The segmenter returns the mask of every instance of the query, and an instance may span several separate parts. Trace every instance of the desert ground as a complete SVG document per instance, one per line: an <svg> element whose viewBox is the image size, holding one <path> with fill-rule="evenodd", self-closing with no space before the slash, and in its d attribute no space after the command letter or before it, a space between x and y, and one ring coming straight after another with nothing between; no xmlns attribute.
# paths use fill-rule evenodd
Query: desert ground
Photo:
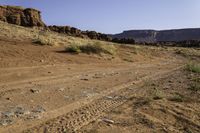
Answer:
<svg viewBox="0 0 200 133"><path fill-rule="evenodd" d="M117 44L113 44L116 50L115 54L106 54L70 53L65 51L65 47L69 44L77 43L92 42L96 43L96 41L67 37L72 40L65 43L65 39L61 42L55 40L62 40L63 36L55 35L51 32L51 36L45 35L52 38L52 42L56 41L56 46L42 45L34 43L30 38L34 38L37 30L33 32L32 29L25 29L14 26L4 25L0 38L0 133L16 133L20 132L29 133L66 133L70 132L91 133L119 133L123 132L128 133L163 132L170 133L200 133L200 73L188 68L188 63L200 63L200 49L196 48L164 47ZM99 42L105 45L109 42ZM11 32L15 27L15 33Z"/></svg>

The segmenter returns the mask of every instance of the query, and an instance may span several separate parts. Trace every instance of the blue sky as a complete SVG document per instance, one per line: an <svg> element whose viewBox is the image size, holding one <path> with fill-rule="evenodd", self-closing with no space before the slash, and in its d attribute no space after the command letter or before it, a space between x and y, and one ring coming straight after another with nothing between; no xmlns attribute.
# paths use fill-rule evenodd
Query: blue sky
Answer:
<svg viewBox="0 0 200 133"><path fill-rule="evenodd" d="M154 29L159 30L164 29L191 28L195 28L200 27L200 0L0 0L0 5L15 5L27 7L32 7L38 9L42 12L42 18L46 24L51 25L53 24L58 25L68 25L73 26L79 28L83 30L93 30L105 33L118 33L124 30L139 29Z"/></svg>

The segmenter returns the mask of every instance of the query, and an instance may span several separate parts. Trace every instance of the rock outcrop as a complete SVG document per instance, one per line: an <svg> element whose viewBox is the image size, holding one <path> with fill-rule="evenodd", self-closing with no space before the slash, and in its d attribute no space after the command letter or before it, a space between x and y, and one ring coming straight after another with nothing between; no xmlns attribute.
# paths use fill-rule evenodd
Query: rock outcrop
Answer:
<svg viewBox="0 0 200 133"><path fill-rule="evenodd" d="M66 34L72 36L84 38L97 39L95 40L111 41L112 39L112 38L105 34L94 32L96 31L82 31L76 28L67 26L57 26L53 25L55 26L48 26L49 30L60 33Z"/></svg>
<svg viewBox="0 0 200 133"><path fill-rule="evenodd" d="M19 7L20 6L0 6L0 21L3 21L8 23L15 24L20 26L31 27L37 26L38 27L44 27L51 31L52 31L65 34L76 37L87 38L100 40L107 41L111 41L111 37L105 34L98 33L94 31L82 31L76 28L67 26L49 26L47 27L41 18L40 11L36 10L36 9Z"/></svg>
<svg viewBox="0 0 200 133"><path fill-rule="evenodd" d="M111 40L113 41L112 42L126 44L135 44L135 40L133 39L123 38L121 39L115 38Z"/></svg>
<svg viewBox="0 0 200 133"><path fill-rule="evenodd" d="M21 7L15 6L0 6L0 20L5 22L18 25L22 26L31 27L35 26L44 27L45 25L41 19L40 11L36 10L37 9L27 8L25 9Z"/></svg>

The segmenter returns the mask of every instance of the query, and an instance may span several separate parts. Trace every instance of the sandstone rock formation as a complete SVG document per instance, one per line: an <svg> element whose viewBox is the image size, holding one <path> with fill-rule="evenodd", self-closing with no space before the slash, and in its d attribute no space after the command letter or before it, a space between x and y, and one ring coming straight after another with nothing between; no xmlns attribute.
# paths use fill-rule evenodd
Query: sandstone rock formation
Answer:
<svg viewBox="0 0 200 133"><path fill-rule="evenodd" d="M52 26L48 26L48 29L55 32L62 33L73 36L80 37L81 37L82 33L82 31L76 28L68 26L58 26L54 25Z"/></svg>
<svg viewBox="0 0 200 133"><path fill-rule="evenodd" d="M0 21L2 21L13 24L20 25L18 26L32 27L36 26L41 27L46 27L45 23L43 22L41 18L40 11L30 8L25 9L25 8L17 6L0 6ZM101 40L107 41L111 41L111 39L108 35L95 32L96 31L82 31L76 28L67 26L57 26L53 25L55 26L48 26L47 28L51 31L62 33L72 36L86 38Z"/></svg>
<svg viewBox="0 0 200 133"><path fill-rule="evenodd" d="M94 32L96 31L82 31L76 28L67 26L58 26L52 25L54 26L48 26L48 28L52 31L65 34L72 36L86 38L95 39L97 40L110 41L112 40L112 38L105 34Z"/></svg>
<svg viewBox="0 0 200 133"><path fill-rule="evenodd" d="M0 20L5 22L18 25L22 26L31 27L35 26L44 27L45 25L41 19L40 13L41 12L35 9L29 8L25 9L21 7L13 6L0 6Z"/></svg>

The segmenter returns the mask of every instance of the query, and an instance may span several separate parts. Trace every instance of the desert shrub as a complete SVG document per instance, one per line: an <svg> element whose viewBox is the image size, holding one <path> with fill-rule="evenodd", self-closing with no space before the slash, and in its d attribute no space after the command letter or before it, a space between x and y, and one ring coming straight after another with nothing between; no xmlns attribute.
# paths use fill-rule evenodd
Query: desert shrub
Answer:
<svg viewBox="0 0 200 133"><path fill-rule="evenodd" d="M179 102L183 102L184 101L184 97L182 95L178 94L174 95L173 97L169 98L170 101Z"/></svg>
<svg viewBox="0 0 200 133"><path fill-rule="evenodd" d="M181 49L180 47L179 49L175 49L175 53L179 55L183 56L187 58L196 57L200 57L200 53L198 49L194 49L192 48L188 49L184 48Z"/></svg>
<svg viewBox="0 0 200 133"><path fill-rule="evenodd" d="M80 53L95 54L100 54L102 53L109 54L113 55L115 52L115 47L113 45L109 45L98 43L93 44L79 45L76 44L70 45L68 47L67 46L65 50L66 52L75 53Z"/></svg>
<svg viewBox="0 0 200 133"><path fill-rule="evenodd" d="M200 64L190 63L188 63L187 66L187 70L188 70L195 73L200 73Z"/></svg>
<svg viewBox="0 0 200 133"><path fill-rule="evenodd" d="M54 46L56 44L54 43L53 42L51 39L41 38L39 38L32 41L32 42L39 45L45 45Z"/></svg>
<svg viewBox="0 0 200 133"><path fill-rule="evenodd" d="M71 53L80 53L81 51L79 46L77 45L68 45L70 46L66 47L65 51Z"/></svg>

